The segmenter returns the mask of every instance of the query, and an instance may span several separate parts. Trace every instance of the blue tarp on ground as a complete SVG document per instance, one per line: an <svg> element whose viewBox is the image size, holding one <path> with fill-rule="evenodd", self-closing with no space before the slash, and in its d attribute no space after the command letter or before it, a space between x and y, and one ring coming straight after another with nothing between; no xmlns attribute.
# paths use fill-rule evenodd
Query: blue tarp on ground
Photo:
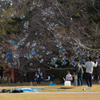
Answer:
<svg viewBox="0 0 100 100"><path fill-rule="evenodd" d="M36 91L45 90L47 89L41 88L37 88L39 89L34 88L30 88L22 87L23 88L19 88L16 90L28 91ZM15 89L14 88L14 90L15 90Z"/></svg>
<svg viewBox="0 0 100 100"><path fill-rule="evenodd" d="M56 86L56 84L49 84L49 86Z"/></svg>

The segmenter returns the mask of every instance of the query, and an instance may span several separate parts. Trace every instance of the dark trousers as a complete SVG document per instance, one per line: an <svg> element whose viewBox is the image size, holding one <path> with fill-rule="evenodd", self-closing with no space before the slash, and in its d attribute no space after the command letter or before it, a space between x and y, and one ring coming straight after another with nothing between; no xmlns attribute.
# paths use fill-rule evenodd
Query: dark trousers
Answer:
<svg viewBox="0 0 100 100"><path fill-rule="evenodd" d="M88 87L92 87L92 74L90 73L86 73L86 82L88 86Z"/></svg>
<svg viewBox="0 0 100 100"><path fill-rule="evenodd" d="M37 83L38 85L38 83L41 84L41 80L42 79L38 78L36 79Z"/></svg>
<svg viewBox="0 0 100 100"><path fill-rule="evenodd" d="M83 84L83 74L78 74L78 86L84 85Z"/></svg>

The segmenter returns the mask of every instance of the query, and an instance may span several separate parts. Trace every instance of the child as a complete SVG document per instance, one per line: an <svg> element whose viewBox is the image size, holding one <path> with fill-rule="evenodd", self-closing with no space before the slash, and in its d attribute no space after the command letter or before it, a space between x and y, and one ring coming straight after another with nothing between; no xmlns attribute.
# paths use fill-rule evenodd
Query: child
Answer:
<svg viewBox="0 0 100 100"><path fill-rule="evenodd" d="M71 81L72 80L72 76L69 71L67 71L66 80L67 81Z"/></svg>
<svg viewBox="0 0 100 100"><path fill-rule="evenodd" d="M77 73L76 75L74 70L73 74L74 80L74 86L77 86Z"/></svg>

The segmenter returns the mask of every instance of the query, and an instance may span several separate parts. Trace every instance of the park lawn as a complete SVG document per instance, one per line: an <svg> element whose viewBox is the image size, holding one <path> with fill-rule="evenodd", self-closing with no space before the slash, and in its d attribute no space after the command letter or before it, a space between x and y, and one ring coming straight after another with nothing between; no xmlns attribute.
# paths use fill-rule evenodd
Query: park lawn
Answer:
<svg viewBox="0 0 100 100"><path fill-rule="evenodd" d="M25 87L28 88L37 88L35 89L39 88L43 88L47 90L42 90L37 92L100 92L100 85L94 85L93 84L92 89L83 91L84 88L87 88L86 84L85 86L65 86L61 85L51 86L47 85L49 86L15 86L11 85L13 86L1 86L0 89L8 89L6 90L12 89ZM66 88L64 89L59 89L61 88Z"/></svg>
<svg viewBox="0 0 100 100"><path fill-rule="evenodd" d="M26 92L19 94L21 93L14 93L16 94L8 93L0 93L0 100L67 100L65 99L70 100L100 100L100 93L96 93L97 92L100 92L100 85L93 85L93 86L91 90L87 90L83 91L83 88L87 88L86 84L85 86L71 86L71 88L72 89L59 89L60 87L65 88L63 87L68 88L70 88L70 87L65 86L61 85L56 85L58 86L1 86L0 89L9 89L20 88L24 87L29 88L43 88L47 90L44 90L36 92ZM55 92L59 92L59 93L55 94ZM85 92L91 92L89 93L83 93ZM44 94L39 94L39 93L43 93ZM67 92L67 93L64 93L65 92ZM94 92L95 92L95 93L91 93ZM63 92L63 93L62 93L60 92ZM68 95L68 93L68 91L69 93ZM76 93L73 93L74 92ZM51 93L53 94L50 94Z"/></svg>
<svg viewBox="0 0 100 100"><path fill-rule="evenodd" d="M100 94L99 93L95 93L83 94L75 93L77 94L10 94L6 95L8 94L2 95L0 95L0 100L100 100Z"/></svg>

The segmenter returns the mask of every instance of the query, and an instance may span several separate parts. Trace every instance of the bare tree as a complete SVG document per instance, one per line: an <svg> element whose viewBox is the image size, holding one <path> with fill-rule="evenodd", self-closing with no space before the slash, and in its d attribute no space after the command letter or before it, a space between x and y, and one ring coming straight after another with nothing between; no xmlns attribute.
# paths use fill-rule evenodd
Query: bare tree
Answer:
<svg viewBox="0 0 100 100"><path fill-rule="evenodd" d="M19 56L20 66L20 70L22 70L25 72L32 69L40 67L47 68L61 68L67 64L69 59L75 59L72 57L79 56L75 58L78 58L83 57L85 59L89 53L86 52L89 51L94 51L93 47L95 48L99 48L98 41L92 41L94 36L99 39L99 25L91 19L86 9L88 5L90 5L94 8L97 13L98 16L99 14L99 9L96 8L95 5L96 0L94 0L94 2L86 0L82 1L76 0L18 0L11 0L13 1L6 4L8 6L2 6L6 1L1 3L1 8L6 10L1 10L2 15L0 18L2 21L4 25L6 21L12 20L11 17L15 17L19 18L19 23L21 24L16 24L16 25L20 31L20 34L16 34L12 33L9 35L4 34L0 36L1 41L0 46L1 44L1 55L3 59L0 61L7 64L8 60L7 55L6 57L7 50L10 51L12 50L13 53L15 47L15 53L20 55ZM90 20L92 24L90 27ZM1 28L3 24L0 24Z"/></svg>

